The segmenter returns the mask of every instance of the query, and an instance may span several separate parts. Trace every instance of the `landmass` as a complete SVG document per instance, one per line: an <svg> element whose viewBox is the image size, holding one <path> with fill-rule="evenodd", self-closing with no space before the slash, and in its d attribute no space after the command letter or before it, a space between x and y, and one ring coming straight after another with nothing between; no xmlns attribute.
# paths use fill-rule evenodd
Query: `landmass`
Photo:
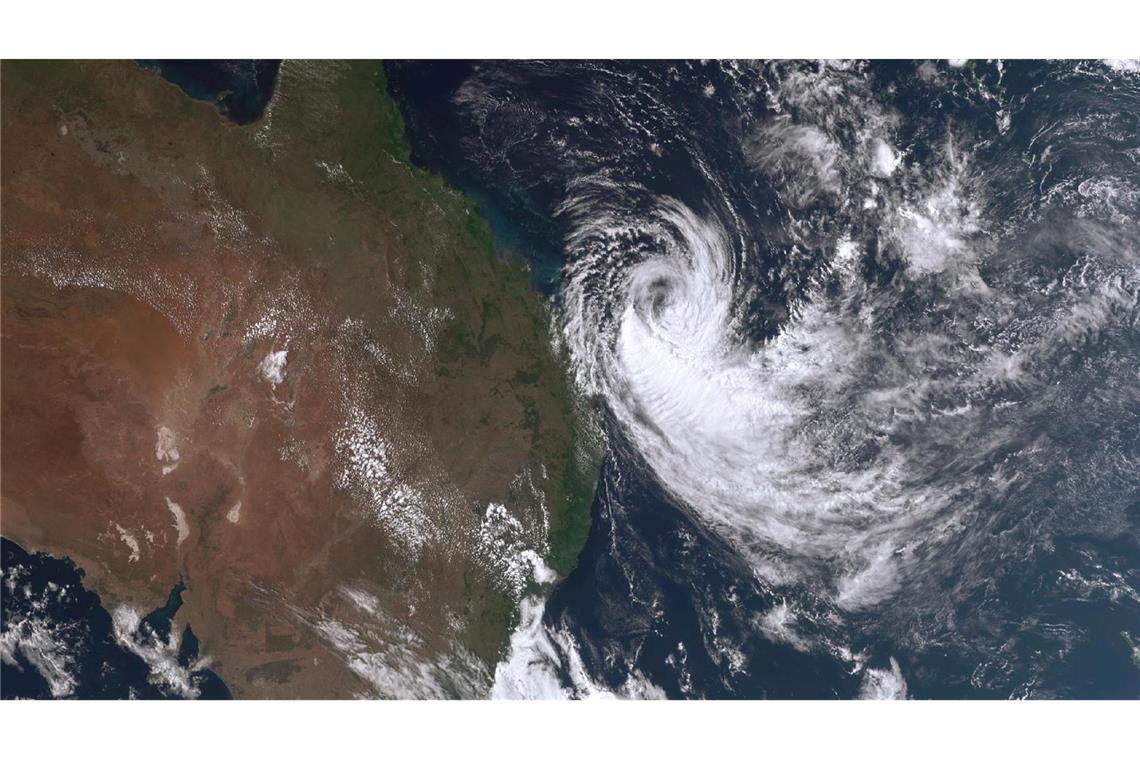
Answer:
<svg viewBox="0 0 1140 760"><path fill-rule="evenodd" d="M2 477L0 532L27 549L72 558L120 626L129 629L183 584L175 627L192 626L202 658L238 698L441 697L486 695L522 596L534 583L571 571L588 530L599 451L567 379L565 358L548 337L547 314L522 265L496 251L489 229L471 201L411 162L400 113L388 96L380 63L283 62L273 98L258 122L239 126L155 73L130 62L4 62L2 69Z"/></svg>

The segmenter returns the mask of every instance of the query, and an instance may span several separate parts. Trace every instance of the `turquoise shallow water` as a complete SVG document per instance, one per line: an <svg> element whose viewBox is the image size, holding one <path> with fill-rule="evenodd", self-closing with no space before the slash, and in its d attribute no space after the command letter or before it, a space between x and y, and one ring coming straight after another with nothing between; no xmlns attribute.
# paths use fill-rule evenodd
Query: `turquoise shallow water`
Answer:
<svg viewBox="0 0 1140 760"><path fill-rule="evenodd" d="M604 414L609 449L593 506L593 527L577 568L547 599L541 629L547 661L536 663L574 697L599 689L710 698L1135 698L1140 695L1140 312L1140 86L1135 75L1100 62L939 63L501 62L392 62L388 80L406 116L415 159L476 198L504 254L524 258L561 319L582 387ZM68 560L30 553L3 541L4 697L179 697L186 691L156 683L139 649L177 661L200 697L229 696L218 676L199 668L193 631L172 629L181 588L121 639L111 616ZM271 95L273 62L157 67L196 98L214 101L236 121L255 119Z"/></svg>
<svg viewBox="0 0 1140 760"><path fill-rule="evenodd" d="M586 390L606 412L610 449L594 507L594 527L578 568L547 600L543 634L558 653L548 664L571 695L647 682L670 697L1135 698L1140 695L1140 546L1138 395L1137 291L1140 286L1140 87L1134 75L1099 62L876 62L855 64L696 62L445 62L390 62L389 83L406 116L415 159L479 198L501 243L535 259L537 286L551 296L586 351L576 358ZM702 245L716 245L731 317L715 348L739 362L755 361L794 334L810 364L795 384L762 375L732 392L751 403L794 402L799 424L777 427L695 389L693 382L738 380L742 364L721 367L715 351L685 366L687 381L670 381L667 364L642 377L628 374L644 345L629 340L640 319L673 352L683 352L718 311L698 279ZM723 236L710 244L671 211L678 206ZM837 343L805 319L815 309L839 328ZM974 356L1013 357L1000 373ZM843 511L818 512L837 495L851 505ZM823 357L840 371L817 372L811 357Z"/></svg>

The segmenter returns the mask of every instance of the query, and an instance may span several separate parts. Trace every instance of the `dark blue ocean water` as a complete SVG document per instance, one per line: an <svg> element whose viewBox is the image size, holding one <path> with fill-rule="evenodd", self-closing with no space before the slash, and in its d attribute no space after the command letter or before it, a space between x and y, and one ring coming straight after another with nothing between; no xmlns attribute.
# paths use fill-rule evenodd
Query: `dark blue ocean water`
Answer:
<svg viewBox="0 0 1140 760"><path fill-rule="evenodd" d="M248 124L258 120L271 99L280 65L279 60L141 60L139 64L156 71L169 81L177 85L193 98L214 103L225 117L238 124Z"/></svg>
<svg viewBox="0 0 1140 760"><path fill-rule="evenodd" d="M1026 472L1016 500L985 502L971 542L930 557L931 572L892 602L848 613L808 589L763 583L736 548L669 493L600 400L609 446L593 509L593 527L576 570L555 588L546 607L545 624L570 633L591 679L616 690L636 671L671 697L851 698L860 694L867 678L838 647L857 651L864 666L885 671L895 659L913 698L1137 698L1140 694L1140 496L1132 463L1140 461L1140 405L1134 401L1135 372L1119 374L1140 351L1134 329L1105 332L1056 360L1054 384L1072 383L1063 396L1021 423L1038 450L1052 446L1051 466ZM823 102L830 137L852 143L847 113L862 107L841 90L814 87L803 104L777 113L769 97L770 73L713 62L445 62L397 62L387 66L391 88L405 114L414 159L477 199L503 253L524 257L531 265L536 289L558 302L570 225L560 208L584 174L608 176L633 215L665 193L709 214L736 209L741 239L756 245L736 263L738 281L752 295L738 304L749 337L761 343L786 325L788 308L842 228L872 253L887 246L841 196L791 209L766 177L749 168L746 138L778 115L796 121ZM1136 84L1093 63L988 63L953 71L942 65L884 61L867 67L874 97L905 117L891 128L896 145L916 167L940 160L949 131L967 138L990 186L984 202L990 233L1036 257L1025 279L1078 258L1090 237L1069 235L1094 218L1098 245L1108 239L1125 262L1135 255L1136 197L1128 193L1140 156L1140 100ZM69 561L27 552L5 539L3 631L30 619L59 647L49 654L70 658L57 687L76 697L170 697L141 659L117 645L109 615ZM273 62L148 62L194 97L219 103L220 112L241 124L256 120L270 98L277 67ZM18 646L3 669L3 697L51 696L51 685ZM168 642L182 584L138 626L143 639ZM785 607L796 610L800 646L762 634L758 620ZM899 259L875 254L863 272L867 282L888 289L902 278ZM204 697L229 695L217 676L204 669L193 676ZM177 657L184 668L195 662L197 641L187 627ZM1033 218L1039 206L1049 226L1002 229L1002 220ZM903 300L898 318L924 318ZM1124 180L1108 190L1095 182L1102 175ZM980 274L1001 276L999 255ZM631 248L653 243L632 238Z"/></svg>
<svg viewBox="0 0 1140 760"><path fill-rule="evenodd" d="M0 696L5 699L43 699L57 697L80 699L177 699L185 696L155 680L147 662L118 643L110 613L103 606L98 595L83 586L84 572L68 559L27 551L7 538L0 538L2 577L2 634L13 647L0 666ZM143 617L134 636L143 645L170 642L174 617L182 604L181 595L185 588L180 580L172 589L166 604ZM201 699L229 699L231 694L221 679L209 668L192 671L189 679ZM184 626L177 654L178 666L191 670L198 659L198 641L189 625Z"/></svg>
<svg viewBox="0 0 1140 760"><path fill-rule="evenodd" d="M29 551L2 537L3 569L2 633L13 642L10 661L6 656L0 669L0 697L7 699L50 698L57 696L81 699L179 699L185 695L155 680L148 664L139 656L123 648L116 639L110 613L103 607L99 596L83 586L83 571L68 559ZM181 87L190 97L215 103L222 115L240 125L259 120L271 97L280 62L259 60L229 61L146 60L139 63ZM170 642L174 620L185 587L181 579L171 590L166 604L148 613L139 624L135 637L142 646L161 646ZM231 694L219 675L206 668L193 671L188 678L201 699L229 699ZM176 659L180 667L190 670L199 658L199 641L188 624L181 633ZM55 694L41 671L58 665ZM37 651L47 653L38 665L28 659Z"/></svg>
<svg viewBox="0 0 1140 760"><path fill-rule="evenodd" d="M575 571L555 588L545 610L546 626L571 632L591 678L616 690L636 671L672 697L850 698L859 694L866 677L838 647L858 651L865 666L886 671L892 658L899 664L911 698L1137 698L1140 694L1140 491L1118 479L1115 462L1140 460L1137 436L1113 432L1125 419L1140 419L1140 407L1129 390L1117 398L1096 384L1117 381L1075 372L1071 381L1106 399L1104 422L1085 425L1092 417L1029 420L1024 425L1091 454L1079 464L1063 453L1055 456L1073 468L1099 469L1096 448L1104 445L1105 482L1118 482L1093 500L1058 496L1065 474L1035 475L1016 503L982 504L991 526L969 539L987 547L977 556L950 546L915 589L906 589L896 603L847 613L809 591L761 582L737 551L668 493L602 404L610 446L594 504L592 532ZM828 114L822 126L838 145L862 139L845 125L863 105L827 83L807 85L801 105L775 105L774 91L800 73L813 82L814 64L792 73L717 62L518 62L417 61L388 63L389 87L404 111L414 159L477 199L500 244L534 261L536 288L557 300L567 238L575 221L562 211L584 177L613 191L632 217L664 194L711 214L730 206L748 257L737 262L739 284L749 291L745 323L758 343L776 334L787 320L786 306L810 279L840 230L856 237L873 255L882 243L845 198L825 194L804 206L789 206L751 161L749 139L765 125ZM1139 178L1140 108L1137 85L1093 64L985 63L958 70L940 63L878 62L865 69L871 99L904 116L890 125L894 139L915 167L945 159L948 133L965 135L996 191L985 200L988 218L1035 219L1028 209L1104 172ZM1070 262L1085 242L1065 239L1068 222L1037 236L1025 255ZM797 629L811 645L780 643L760 631L760 618L788 604L798 610ZM900 277L900 260L876 254L863 273L868 282L887 288ZM1107 350L1135 358L1140 341L1126 331ZM1088 514L1087 529L1055 525L1057 510ZM1124 255L1135 256L1135 229L1123 224ZM946 606L931 587L962 594L951 611ZM802 163L773 170L802 173L820 167ZM1097 362L1095 345L1081 362ZM1016 246L1031 234L1013 233Z"/></svg>

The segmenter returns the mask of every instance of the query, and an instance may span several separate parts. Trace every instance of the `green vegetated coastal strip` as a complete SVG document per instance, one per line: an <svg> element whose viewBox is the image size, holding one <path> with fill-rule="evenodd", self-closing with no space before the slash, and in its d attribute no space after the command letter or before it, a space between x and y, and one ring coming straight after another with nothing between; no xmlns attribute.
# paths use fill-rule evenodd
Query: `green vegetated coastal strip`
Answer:
<svg viewBox="0 0 1140 760"><path fill-rule="evenodd" d="M554 356L546 332L548 320L524 263L498 256L490 226L477 210L474 201L448 186L443 179L410 163L410 146L402 113L390 95L383 66L377 62L372 73L375 87L380 95L379 145L408 166L411 176L454 209L453 214L465 219L464 234L494 283L491 287L500 291L495 298L521 301L543 340L543 345L529 344L524 348L534 356L533 372L521 373L517 391L526 405L526 385L542 387L557 399L561 419L542 427L538 420L533 441L536 460L546 466L552 486L546 490L550 519L548 564L562 575L570 573L587 538L603 447L600 431L586 400L577 395L571 383L567 355ZM452 345L478 339L469 326L456 319L448 337ZM492 302L484 310L495 308Z"/></svg>
<svg viewBox="0 0 1140 760"><path fill-rule="evenodd" d="M366 195L378 212L400 226L402 244L432 272L437 302L455 313L445 325L437 345L437 381L462 385L495 361L497 352L506 351L526 368L514 374L508 388L528 412L532 464L544 468L548 477L541 483L550 520L548 564L563 576L572 570L589 531L590 513L603 449L600 432L586 402L572 388L567 355L554 356L545 309L524 262L499 255L490 228L472 199L447 184L441 177L413 164L403 114L390 94L382 62L355 61L332 77L287 63L282 66L279 99L308 98L318 102L275 102L269 115L273 129L288 128L287 141L305 141L307 154L335 158L352 179L355 192ZM296 228L290 234L311 236L310 245L323 246L329 231ZM417 287L417 272L408 268L406 287ZM304 215L282 209L281 217L303 219ZM321 111L320 98L330 98L327 111ZM433 212L425 215L425 195Z"/></svg>
<svg viewBox="0 0 1140 760"><path fill-rule="evenodd" d="M397 294L411 294L419 306L447 314L435 336L431 372L400 393L422 422L422 431L477 511L503 498L513 513L531 515L537 488L549 519L547 563L563 576L572 570L587 537L602 448L597 426L571 385L567 357L553 350L546 310L523 262L498 254L489 226L470 199L435 175L412 164L402 116L390 94L381 62L284 62L275 95L261 120L242 127L223 121L213 109L129 62L8 62L4 72L4 126L47 101L61 120L76 120L80 132L98 135L90 160L146 190L157 203L209 204L201 189L186 189L206 175L211 192L241 211L258 240L272 241L247 253L267 268L302 269L330 325L361 316L381 334ZM506 593L469 564L460 585L468 589L462 614L471 622L466 644L481 657L491 661L505 642L515 610ZM159 206L131 209L107 191L99 218L136 218L141 225L158 225L168 212ZM403 571L394 558L377 564L376 583L390 583ZM438 593L453 605L452 585L440 577ZM530 473L532 488L518 488L511 483L519 473ZM179 251L150 247L145 254L172 259Z"/></svg>
<svg viewBox="0 0 1140 760"><path fill-rule="evenodd" d="M288 146L304 143L304 153L341 164L361 198L400 229L400 243L431 272L436 302L455 314L444 326L437 345L437 382L459 388L483 378L501 351L510 355L510 365L524 364L523 369L513 373L507 389L527 411L532 464L548 474L541 484L550 519L548 564L563 576L572 570L590 529L590 514L602 452L601 435L585 401L577 396L571 384L567 355L554 356L545 309L524 262L498 254L490 227L472 199L447 184L441 177L413 164L403 114L390 94L382 62L355 61L330 76L323 69L285 63L281 69L280 98L267 118ZM329 248L330 260L338 255L328 231L305 225L301 208L280 207L277 217L293 239L308 237L307 245ZM407 289L417 290L419 274L410 266L402 271ZM266 205L284 204L288 194L266 189ZM356 239L355 229L333 230L335 239ZM455 421L456 429L478 428L481 420ZM450 394L437 388L433 394L445 398Z"/></svg>
<svg viewBox="0 0 1140 760"><path fill-rule="evenodd" d="M2 131L7 155L28 158L4 163L6 260L73 245L80 264L121 266L128 286L149 273L163 279L149 308L200 336L218 332L219 341L198 340L184 358L194 374L245 374L246 350L227 331L269 308L291 308L292 296L319 312L290 356L301 409L252 432L268 442L287 436L308 451L330 451L328 426L342 425L333 398L344 389L360 393L366 414L393 414L392 433L428 454L432 473L462 498L449 505L457 521L478 526L490 504L502 501L524 526L522 540L536 547L545 506L547 563L564 576L573 569L587 538L602 446L595 420L571 384L567 357L556 355L547 312L524 262L500 251L471 199L412 162L403 119L379 62L288 62L281 66L275 94L259 122L235 125L157 74L130 62L4 62ZM413 571L424 609L453 611L463 623L455 641L436 635L446 627L410 612L426 653L445 654L457 643L490 665L498 660L516 614L514 581L489 570L484 557L440 543L411 558L393 549L391 536L366 518L354 494L337 487L333 469L252 458L251 479L295 478L294 466L311 475L294 510L263 510L267 532L232 533L243 557L286 553L289 561L252 564L245 570L261 584L311 605L339 605L335 590L349 576L391 595L395 611ZM226 653L234 684L263 664L259 634L270 612L244 603L233 569L217 554L230 546L196 540L178 554L146 556L156 572L194 570L199 602L186 605L207 648ZM55 549L97 567L122 558L121 547L90 538L106 529L104 517L149 515L150 497L131 501L132 471L115 458L101 464L82 459L73 467L76 476L115 475L129 485L81 520L64 522L65 507L43 507L27 518L50 527ZM341 339L339 329L351 320L416 371L408 377ZM106 589L125 598L149 595L145 574L119 573L106 575ZM219 432L219 455L244 467L246 432L228 437ZM179 411L193 421L215 413L201 399L178 396ZM231 395L228 402L233 417L259 407L260 395ZM225 488L229 468L219 467L192 486ZM154 415L173 398L164 380L154 379ZM170 284L188 280L210 283L199 295ZM52 503L49 495L31 491L27 498ZM139 390L139 409L153 401Z"/></svg>
<svg viewBox="0 0 1140 760"><path fill-rule="evenodd" d="M586 402L577 396L571 384L567 355L554 356L546 311L524 263L498 254L490 227L470 198L448 185L441 177L413 164L403 115L389 92L383 64L379 62L352 62L336 76L306 75L304 66L283 65L282 78L316 77L319 81L281 82L282 94L319 98L324 87L335 102L335 124L310 103L275 103L275 111L288 111L289 141L305 140L307 154L337 157L359 192L369 194L377 209L400 225L402 243L436 276L432 288L439 302L455 312L439 339L437 379L462 385L495 361L497 351L507 351L524 369L514 373L507 387L527 411L533 465L546 469L547 478L541 484L550 519L548 564L563 576L572 570L589 531L590 515L602 453L601 434ZM406 286L415 288L415 271L408 270ZM424 215L424 195L437 213ZM295 230L297 234L325 235L323 230ZM284 113L273 113L274 129Z"/></svg>

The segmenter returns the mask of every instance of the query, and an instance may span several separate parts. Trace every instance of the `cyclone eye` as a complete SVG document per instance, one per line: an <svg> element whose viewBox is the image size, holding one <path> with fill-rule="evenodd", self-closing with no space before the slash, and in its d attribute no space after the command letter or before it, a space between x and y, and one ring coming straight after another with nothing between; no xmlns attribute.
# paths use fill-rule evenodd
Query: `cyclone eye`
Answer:
<svg viewBox="0 0 1140 760"><path fill-rule="evenodd" d="M656 314L669 305L671 298L672 285L669 279L665 277L658 277L651 282L647 289L647 299L654 314Z"/></svg>

